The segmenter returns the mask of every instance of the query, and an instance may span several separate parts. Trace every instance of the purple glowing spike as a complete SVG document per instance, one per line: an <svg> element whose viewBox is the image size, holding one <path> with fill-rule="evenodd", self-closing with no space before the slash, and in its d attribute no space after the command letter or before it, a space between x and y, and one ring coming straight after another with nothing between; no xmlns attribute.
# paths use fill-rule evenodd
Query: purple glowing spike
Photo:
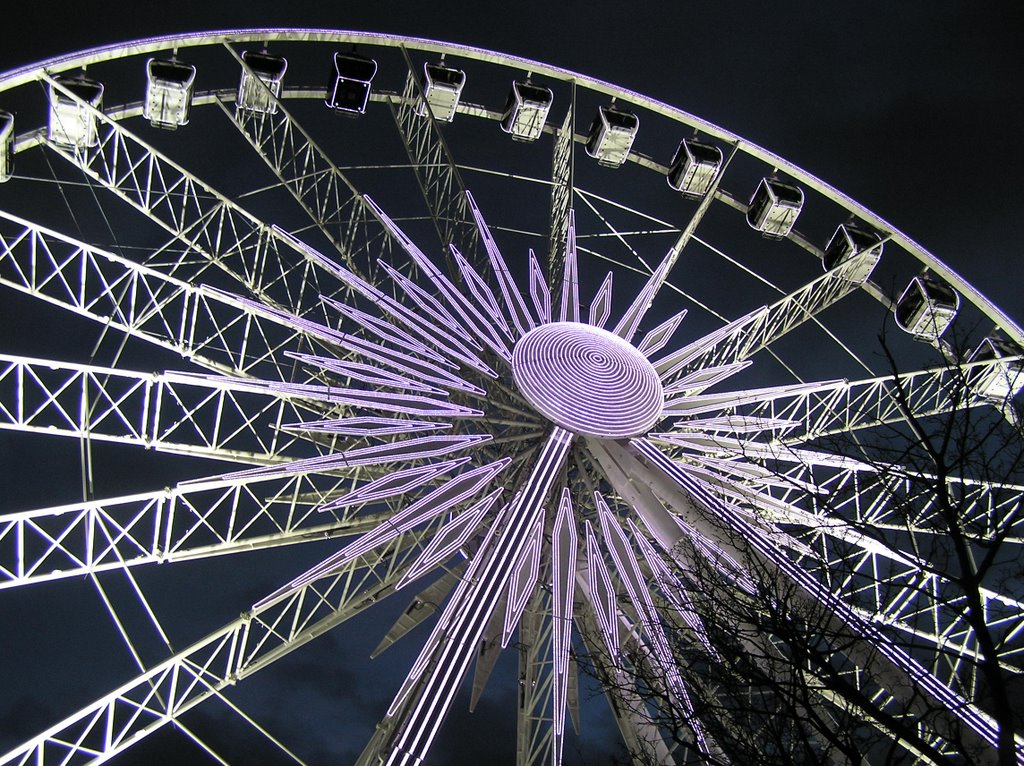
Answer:
<svg viewBox="0 0 1024 766"><path fill-rule="evenodd" d="M587 572L587 585L600 632L608 649L611 660L617 668L619 664L620 636L616 596L607 567L601 555L599 546L590 521L585 521Z"/></svg>
<svg viewBox="0 0 1024 766"><path fill-rule="evenodd" d="M571 632L578 549L578 537L569 489L563 488L558 511L553 526L551 545L552 587L552 644L554 676L552 686L553 699L554 761L560 764L567 704L570 667Z"/></svg>
<svg viewBox="0 0 1024 766"><path fill-rule="evenodd" d="M685 716L689 719L693 712L692 704L663 629L639 563L621 527L601 494L594 493L605 544L621 580L640 618L642 627L649 637L654 651L655 659L666 678L670 690L682 707ZM691 720L691 725L699 739L703 739L699 725Z"/></svg>
<svg viewBox="0 0 1024 766"><path fill-rule="evenodd" d="M662 358L653 363L663 381L668 379L701 354L715 346L742 326L752 321L769 310L765 305L700 338Z"/></svg>
<svg viewBox="0 0 1024 766"><path fill-rule="evenodd" d="M648 332L638 347L639 351L649 358L663 348L671 338L688 312L686 308Z"/></svg>
<svg viewBox="0 0 1024 766"><path fill-rule="evenodd" d="M476 355L460 338L465 339L472 346L479 349L479 344L435 298L414 282L406 277L382 260L377 261L407 297L415 303L425 315L434 320L435 333L431 340L434 344L443 349L449 354L490 377L496 378L497 374Z"/></svg>
<svg viewBox="0 0 1024 766"><path fill-rule="evenodd" d="M438 395L447 396L447 391L384 369L359 362L286 351L284 355L309 365L375 386L379 386L424 392Z"/></svg>
<svg viewBox="0 0 1024 766"><path fill-rule="evenodd" d="M612 301L612 296L613 274L609 271L601 286L598 290L591 304L589 319L589 324L596 327L603 327L611 313Z"/></svg>
<svg viewBox="0 0 1024 766"><path fill-rule="evenodd" d="M747 368L753 363L749 360L743 361L722 366L710 367L693 371L664 389L666 397L683 393L690 395L699 393L720 383Z"/></svg>
<svg viewBox="0 0 1024 766"><path fill-rule="evenodd" d="M429 436L403 440L293 461L285 464L265 466L227 474L222 477L227 480L246 479L261 477L269 478L316 472L325 472L360 466L378 465L399 460L418 460L476 447L493 439L490 434L479 435Z"/></svg>
<svg viewBox="0 0 1024 766"><path fill-rule="evenodd" d="M523 552L518 563L513 569L509 584L501 644L502 649L506 648L511 637L524 611L538 581L543 543L544 514L542 511L530 535L530 542Z"/></svg>
<svg viewBox="0 0 1024 766"><path fill-rule="evenodd" d="M439 336L458 344L457 336L467 337L466 331L461 327L456 331L454 336L443 328L435 326L348 270L332 261L304 243L276 227L273 227L294 247L324 267L352 289L380 308L384 312L397 319L414 331L422 338L431 342L438 342Z"/></svg>
<svg viewBox="0 0 1024 766"><path fill-rule="evenodd" d="M281 426L283 430L297 432L313 432L355 437L372 437L451 429L451 423L437 423L433 422L379 417L362 416L337 419L330 419L292 423Z"/></svg>
<svg viewBox="0 0 1024 766"><path fill-rule="evenodd" d="M483 243L512 321L520 336L524 335L536 325L528 311L522 296L492 235L471 193L467 191L466 198L476 223Z"/></svg>
<svg viewBox="0 0 1024 766"><path fill-rule="evenodd" d="M541 267L531 247L529 254L530 294L539 322L544 324L552 322L551 309L551 294Z"/></svg>
<svg viewBox="0 0 1024 766"><path fill-rule="evenodd" d="M458 314L463 326L473 330L479 339L505 358L509 358L509 354L500 338L493 330L490 321L480 314L477 309L448 278L412 241L395 222L367 195L364 199L376 216L399 242L410 257L445 297L452 309ZM465 330L458 326L461 335L466 335Z"/></svg>
<svg viewBox="0 0 1024 766"><path fill-rule="evenodd" d="M327 576L373 550L387 544L403 533L440 515L475 495L512 461L508 457L496 462L465 472L449 480L425 496L393 515L374 529L362 535L354 541L255 605L254 608L259 608L277 600L317 580Z"/></svg>
<svg viewBox="0 0 1024 766"><path fill-rule="evenodd" d="M627 521L634 539L638 545L660 591L683 620L690 628L712 658L719 659L717 649L713 646L686 588L675 575L631 519Z"/></svg>
<svg viewBox="0 0 1024 766"><path fill-rule="evenodd" d="M564 260L562 290L560 310L560 321L564 322L569 321L578 323L580 319L576 234L574 210L569 209L568 214L566 241L566 251Z"/></svg>
<svg viewBox="0 0 1024 766"><path fill-rule="evenodd" d="M486 514L503 491L499 487L473 506L459 514L434 535L430 542L412 564L395 588L397 590L421 576L452 556L476 530Z"/></svg>
<svg viewBox="0 0 1024 766"><path fill-rule="evenodd" d="M343 316L359 325L385 343L389 343L399 348L408 348L415 349L417 353L452 369L457 369L457 365L402 329L387 321L373 316L353 307L325 296L321 296L322 301Z"/></svg>
<svg viewBox="0 0 1024 766"><path fill-rule="evenodd" d="M320 508L321 512L354 505L360 505L411 492L441 476L449 473L473 458L467 456L457 459L399 470L374 480L339 498L329 502Z"/></svg>
<svg viewBox="0 0 1024 766"><path fill-rule="evenodd" d="M679 415L700 414L708 412L718 412L726 408L749 404L760 404L780 398L811 393L832 388L843 383L842 379L807 383L776 386L737 392L697 395L678 398L665 403L664 415Z"/></svg>
<svg viewBox="0 0 1024 766"><path fill-rule="evenodd" d="M401 414L455 418L473 418L483 416L482 411L425 396L332 387L312 384L298 384L270 381L229 378L214 375L178 373L199 379L212 381L223 380L231 381L231 386L248 388L252 390L267 391L280 395L386 411Z"/></svg>
<svg viewBox="0 0 1024 766"><path fill-rule="evenodd" d="M668 273L675 261L673 254L676 248L673 247L666 256L656 270L652 273L643 289L639 292L631 305L612 332L627 341L631 340L644 316L651 306L658 291L667 279Z"/></svg>
<svg viewBox="0 0 1024 766"><path fill-rule="evenodd" d="M513 336L512 332L508 325L493 293L486 283L456 248L452 247L452 252L467 287L476 300L507 338L511 340Z"/></svg>

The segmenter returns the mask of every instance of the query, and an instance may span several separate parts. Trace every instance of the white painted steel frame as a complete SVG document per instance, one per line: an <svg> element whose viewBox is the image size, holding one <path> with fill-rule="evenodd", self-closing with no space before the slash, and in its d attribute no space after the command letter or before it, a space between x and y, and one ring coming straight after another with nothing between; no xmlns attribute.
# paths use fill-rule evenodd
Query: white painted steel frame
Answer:
<svg viewBox="0 0 1024 766"><path fill-rule="evenodd" d="M309 444L279 427L310 417L337 417L338 402L310 383L326 368L326 357L302 356L315 370L296 384L292 362L313 342L330 354L338 340L329 328L353 281L141 140L109 113L93 111L101 134L95 149L49 146L99 187L107 189L164 228L186 257L143 266L9 214L0 221L0 282L23 292L184 356L206 369L255 379L212 379L3 356L1 427L139 444L163 451L256 463L308 458ZM284 107L266 116L228 109L233 94L199 95L225 112L358 278L366 255L389 255L397 242L439 291L447 309L404 278L404 269L366 270L371 282L384 281L400 301L415 302L436 329L468 332L506 361L516 337L555 317L579 321L573 163L576 88L616 98L696 129L780 170L872 225L960 292L1011 338L1024 345L1021 329L916 243L829 186L755 145L664 104L564 70L475 48L415 39L323 30L257 30L161 38L86 52L0 76L0 92L37 79L68 94L52 76L79 66L192 45L224 44L242 67L233 45L271 40L343 42L400 47L409 69L403 93L386 96L440 240L462 251L454 259L474 298L460 298L387 216L361 194ZM567 637L551 622L570 618L575 555L563 560L539 542L545 499L560 480L573 435L557 429L544 445L525 446L539 431L498 438L529 478L501 516L523 534L501 534L470 564L484 584L459 588L439 622L460 639L454 643L428 642L416 672L363 757L421 763L474 649L503 599L524 598L506 613L506 632L522 613L521 671L532 681L520 707L519 763L558 762L570 681L564 668ZM297 463L293 471L246 474L160 492L0 517L0 546L14 542L14 558L0 558L1 587L131 565L369 531L394 513L335 515L315 525L308 510L342 491L313 484L312 469ZM555 134L548 261L552 282L546 286L535 259L528 307L471 197L440 125L416 112L421 99L409 50L465 57L572 82L573 103ZM389 593L442 525L403 535L367 557L321 571L3 759L12 762L105 758L195 704ZM743 369L740 363L859 287L885 302L884 293L865 279L873 254L863 254L762 309L654 362L665 384L680 397L667 403L670 416L742 412L751 425L743 437L764 436L778 451L822 436L902 420L891 377L706 395L702 392ZM819 559L777 530L766 538L805 551L812 566L829 564L829 538L856 543L863 553L854 570L864 581L835 584L842 596L822 596L845 615L910 633L958 656L947 677L935 667L925 684L940 699L961 676L960 662L978 657L969 626L920 619L948 602L939 576L921 582L920 566L836 523L814 530L809 515L785 511L797 492L746 478L706 454L699 465L720 484L693 483L664 452L644 441L639 449L724 519L738 491L772 524L805 526ZM622 620L671 669L671 650L659 633L635 549L653 569L643 532L630 521L630 541L601 496L586 505L589 550L588 606L578 607L577 620L601 628L615 654ZM881 484L857 466L825 474L811 460L784 475L803 488L858 483L856 519L885 529ZM713 188L614 329L629 341L714 198L744 210L731 193ZM962 482L972 509L993 534L1014 517L1020 487ZM949 367L906 375L911 410L921 416L948 410ZM487 412L480 422L495 426L533 417L515 391L478 375L506 420ZM1024 634L1020 601L986 590L994 625L1011 639ZM617 718L627 741L665 761L668 748L639 719L620 711ZM231 276L254 300L197 287L194 281L214 266ZM392 311L396 324L357 317L370 336L397 338L410 319ZM591 324L603 324L611 310L611 279L590 308ZM555 601L526 587L542 570L555 579ZM956 712L989 739L992 725L968 704ZM340 453L333 466L367 464L375 448ZM430 347L414 342L419 354L453 358L451 340ZM281 503L257 498L251 488L265 481L278 487ZM575 550L565 526L574 512L559 510L557 540ZM821 589L788 563L772 559L815 595ZM840 600L875 593L875 604L858 612ZM652 356L668 339L652 331L639 346ZM623 706L636 702L629 689L609 690ZM170 510L189 519L186 530L174 533ZM916 532L931 535L924 501ZM349 587L355 577L372 584L357 597ZM761 532L743 530L771 558ZM714 497L724 482L735 487L728 500ZM620 614L615 600L625 595L633 614ZM679 700L687 695L680 679L668 684ZM698 749L714 752L695 723ZM20 152L40 139L29 134L16 142ZM369 347L349 345L347 365ZM665 170L648 158L633 155L635 164ZM1007 668L1015 668L1021 649L1006 653ZM462 113L495 118L474 106L462 106ZM481 236L488 259L473 256ZM453 389L454 376L429 381ZM907 569L879 576L894 561ZM29 537L40 555L23 555ZM323 97L314 88L290 96ZM472 604L471 619L453 612ZM231 506L227 527L217 512ZM795 233L790 239L821 255ZM329 465L330 453L308 464ZM477 276L490 261L494 275Z"/></svg>

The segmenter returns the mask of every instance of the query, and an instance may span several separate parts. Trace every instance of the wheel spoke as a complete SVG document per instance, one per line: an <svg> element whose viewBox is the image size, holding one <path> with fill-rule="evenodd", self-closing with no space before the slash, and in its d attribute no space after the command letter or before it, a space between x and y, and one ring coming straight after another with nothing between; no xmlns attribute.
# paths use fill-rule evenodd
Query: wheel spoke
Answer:
<svg viewBox="0 0 1024 766"><path fill-rule="evenodd" d="M263 424L269 421L278 425L300 419L304 410L285 397L266 394L232 383L231 379L210 380L178 373L143 373L103 367L0 355L0 429L41 433L142 446L164 452L246 463L265 464L287 461L286 453L301 448L299 439L276 429L267 434Z"/></svg>

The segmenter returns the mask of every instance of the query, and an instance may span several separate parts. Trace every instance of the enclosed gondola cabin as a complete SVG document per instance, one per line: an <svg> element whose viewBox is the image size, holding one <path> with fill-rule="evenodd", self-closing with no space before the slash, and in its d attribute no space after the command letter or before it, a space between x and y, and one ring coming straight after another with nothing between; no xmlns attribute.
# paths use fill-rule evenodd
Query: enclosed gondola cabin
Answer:
<svg viewBox="0 0 1024 766"><path fill-rule="evenodd" d="M932 341L940 337L952 322L959 308L959 295L949 286L932 278L924 277L914 277L897 302L894 311L896 322L902 329L920 339Z"/></svg>
<svg viewBox="0 0 1024 766"><path fill-rule="evenodd" d="M666 178L670 187L688 197L695 198L703 197L711 188L723 164L723 155L718 147L691 139L684 139L679 145L673 158Z"/></svg>
<svg viewBox="0 0 1024 766"><path fill-rule="evenodd" d="M95 146L99 143L97 117L89 108L98 109L102 106L103 85L83 76L70 76L62 75L55 78L56 85L50 87L50 106L48 124L48 139L55 144L78 149Z"/></svg>
<svg viewBox="0 0 1024 766"><path fill-rule="evenodd" d="M10 180L13 170L14 114L0 109L0 183Z"/></svg>
<svg viewBox="0 0 1024 766"><path fill-rule="evenodd" d="M277 100L280 96L287 67L286 58L271 55L265 52L252 52L246 51L241 54L243 64L236 103L238 109L265 114L276 114L278 110Z"/></svg>
<svg viewBox="0 0 1024 766"><path fill-rule="evenodd" d="M188 124L196 72L195 66L172 60L163 60L152 58L147 61L147 82L143 112L144 117L155 127L173 129Z"/></svg>
<svg viewBox="0 0 1024 766"><path fill-rule="evenodd" d="M542 134L553 100L553 94L550 89L524 81L514 81L507 100L500 124L502 130L511 135L514 140L528 142L536 140Z"/></svg>
<svg viewBox="0 0 1024 766"><path fill-rule="evenodd" d="M883 248L881 237L874 232L851 224L840 224L826 245L823 255L823 268L829 271L857 256L865 255L860 266L846 275L852 281L861 283L866 280L880 259Z"/></svg>
<svg viewBox="0 0 1024 766"><path fill-rule="evenodd" d="M333 82L328 91L327 106L338 113L349 116L358 116L365 113L371 90L371 83L377 71L377 61L352 53L344 53L336 52L333 59Z"/></svg>
<svg viewBox="0 0 1024 766"><path fill-rule="evenodd" d="M972 367L967 372L972 378L974 390L988 399L999 401L1006 401L1014 397L1024 386L1024 349L995 333L984 339L969 359L969 363L996 362L1002 363Z"/></svg>
<svg viewBox="0 0 1024 766"><path fill-rule="evenodd" d="M425 103L434 119L444 122L451 122L454 118L466 79L465 71L446 66L442 63L426 63L424 67L423 96ZM421 102L416 112L422 116L427 112Z"/></svg>
<svg viewBox="0 0 1024 766"><path fill-rule="evenodd" d="M799 187L785 183L774 178L763 178L756 189L749 203L746 219L749 225L768 239L783 239L790 233L802 208L804 201L804 193Z"/></svg>
<svg viewBox="0 0 1024 766"><path fill-rule="evenodd" d="M591 125L586 146L587 153L602 165L608 167L619 167L625 162L637 133L639 121L637 116L630 112L609 107L601 106Z"/></svg>

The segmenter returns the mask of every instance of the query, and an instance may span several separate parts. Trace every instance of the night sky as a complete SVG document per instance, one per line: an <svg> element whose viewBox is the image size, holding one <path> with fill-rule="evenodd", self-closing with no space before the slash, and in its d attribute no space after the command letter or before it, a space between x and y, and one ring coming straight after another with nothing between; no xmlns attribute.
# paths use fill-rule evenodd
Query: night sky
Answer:
<svg viewBox="0 0 1024 766"><path fill-rule="evenodd" d="M605 2L312 3L255 1L166 3L158 9L123 8L111 3L70 5L61 13L48 3L21 4L18 23L6 23L0 71L65 52L155 34L247 27L304 26L388 32L476 45L550 63L606 80L676 105L772 150L842 190L911 236L963 275L1019 323L1024 320L1024 293L1019 289L1021 180L1024 176L1024 109L1022 29L1012 3L922 2L697 2L649 3L636 8ZM0 752L54 722L98 673L108 674L110 688L128 678L121 646L88 637L106 617L92 587L59 583L0 596ZM348 762L354 757L415 653L416 638L368 665L365 659L379 638L379 625L364 619L288 659L287 666L237 699L313 762ZM514 658L509 655L472 718L457 704L431 762L439 764L511 763L514 751ZM154 586L183 644L221 623L190 624L190 600L199 592L226 621L246 606L202 584L213 568L188 564L180 594ZM186 719L233 763L268 763L265 746L222 707L213 704ZM567 763L606 764L616 738L601 703L587 706L586 743L567 744ZM194 747L168 731L116 763L206 763ZM73 667L47 659L69 642L84 648ZM0 452L0 484L26 484L14 476L10 449ZM261 571L252 571L252 598L277 582ZM34 465L36 483L59 484L44 465ZM304 554L295 571L330 547ZM33 667L38 678L26 683L22 667ZM22 498L24 493L4 491L3 498Z"/></svg>

